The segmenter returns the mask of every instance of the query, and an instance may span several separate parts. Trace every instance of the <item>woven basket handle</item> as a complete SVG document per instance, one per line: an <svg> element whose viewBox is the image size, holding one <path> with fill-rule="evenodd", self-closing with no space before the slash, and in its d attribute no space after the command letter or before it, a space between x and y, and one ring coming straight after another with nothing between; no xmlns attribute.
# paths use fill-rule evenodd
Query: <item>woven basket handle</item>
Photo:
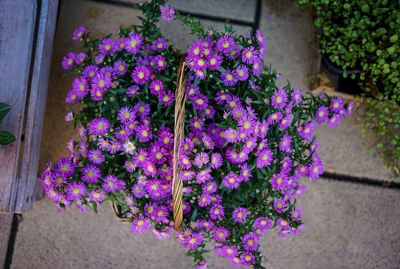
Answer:
<svg viewBox="0 0 400 269"><path fill-rule="evenodd" d="M185 56L182 56L179 64L177 78L177 86L175 94L175 104L174 137L173 162L173 174L172 187L173 209L173 215L174 229L178 231L182 231L183 217L182 190L183 185L181 180L180 175L181 170L178 165L179 151L178 152L179 145L181 141L184 137L185 113L185 106L186 96L185 87L186 83L185 64Z"/></svg>

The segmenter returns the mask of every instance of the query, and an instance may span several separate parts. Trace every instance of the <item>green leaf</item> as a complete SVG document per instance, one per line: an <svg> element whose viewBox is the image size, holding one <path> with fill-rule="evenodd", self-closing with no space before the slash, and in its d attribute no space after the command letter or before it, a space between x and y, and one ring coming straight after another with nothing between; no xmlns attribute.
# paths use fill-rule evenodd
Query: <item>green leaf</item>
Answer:
<svg viewBox="0 0 400 269"><path fill-rule="evenodd" d="M10 111L11 107L11 106L5 103L0 103L0 122L2 122L7 113Z"/></svg>
<svg viewBox="0 0 400 269"><path fill-rule="evenodd" d="M6 131L0 131L0 145L7 145L15 141L16 140L15 136L10 133Z"/></svg>

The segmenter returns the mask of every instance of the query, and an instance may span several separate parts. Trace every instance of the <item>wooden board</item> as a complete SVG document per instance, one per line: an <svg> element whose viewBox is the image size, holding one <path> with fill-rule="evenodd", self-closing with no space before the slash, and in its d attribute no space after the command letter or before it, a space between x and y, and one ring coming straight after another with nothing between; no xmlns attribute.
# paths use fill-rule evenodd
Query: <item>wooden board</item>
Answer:
<svg viewBox="0 0 400 269"><path fill-rule="evenodd" d="M49 70L57 12L58 0L0 0L0 82L0 101L11 105L11 111L0 127L14 134L17 139L12 145L0 147L0 212L20 212L28 210L32 205L32 196L37 178L37 169L41 132L43 121ZM20 141L24 133L24 142ZM30 58L34 57L34 61Z"/></svg>
<svg viewBox="0 0 400 269"><path fill-rule="evenodd" d="M31 58L37 8L36 1L12 0L0 0L0 7L0 79L1 83L0 88L0 100L11 105L11 110L0 127L14 134L17 141L10 145L1 147L0 150L0 212L10 212L14 211L16 187L16 179L18 168L19 151L24 117Z"/></svg>
<svg viewBox="0 0 400 269"><path fill-rule="evenodd" d="M56 25L58 4L58 0L41 0L40 16L34 62L31 85L26 117L26 121L24 147L21 165L21 173L18 182L16 197L16 203L14 212L21 212L31 209L33 202L33 196L37 180L41 135L44 119L47 91L51 62L51 58L53 47L53 42Z"/></svg>

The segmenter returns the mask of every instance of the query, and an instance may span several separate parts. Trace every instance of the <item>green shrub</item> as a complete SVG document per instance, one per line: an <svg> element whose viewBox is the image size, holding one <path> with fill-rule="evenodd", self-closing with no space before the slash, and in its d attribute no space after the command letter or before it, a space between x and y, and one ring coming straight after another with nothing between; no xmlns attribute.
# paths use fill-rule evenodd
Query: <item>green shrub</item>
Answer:
<svg viewBox="0 0 400 269"><path fill-rule="evenodd" d="M319 29L320 50L336 65L345 70L344 76L347 77L346 71L353 69L360 70L360 72L350 74L351 78L356 79L362 84L365 91L363 103L364 107L363 121L365 130L373 130L377 135L378 142L377 147L382 150L389 159L389 163L399 170L400 154L400 144L399 139L400 129L399 125L400 119L399 113L400 95L400 1L396 0L298 0L299 5L311 5L314 12L314 23Z"/></svg>

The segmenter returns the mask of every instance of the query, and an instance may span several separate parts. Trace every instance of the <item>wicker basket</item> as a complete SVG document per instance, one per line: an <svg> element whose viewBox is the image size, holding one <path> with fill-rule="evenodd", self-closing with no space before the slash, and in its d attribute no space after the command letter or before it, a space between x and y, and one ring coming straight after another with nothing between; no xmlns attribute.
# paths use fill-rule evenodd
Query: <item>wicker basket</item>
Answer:
<svg viewBox="0 0 400 269"><path fill-rule="evenodd" d="M178 67L177 82L177 87L175 93L175 106L174 133L173 164L172 196L173 208L173 215L174 229L181 232L183 225L183 215L182 192L182 182L180 175L181 170L178 165L178 150L180 141L184 138L185 110L186 95L185 88L186 83L185 62L185 56L182 56ZM113 203L112 206L115 214L119 221L129 223L130 219L124 215L121 211L119 206L115 203Z"/></svg>

